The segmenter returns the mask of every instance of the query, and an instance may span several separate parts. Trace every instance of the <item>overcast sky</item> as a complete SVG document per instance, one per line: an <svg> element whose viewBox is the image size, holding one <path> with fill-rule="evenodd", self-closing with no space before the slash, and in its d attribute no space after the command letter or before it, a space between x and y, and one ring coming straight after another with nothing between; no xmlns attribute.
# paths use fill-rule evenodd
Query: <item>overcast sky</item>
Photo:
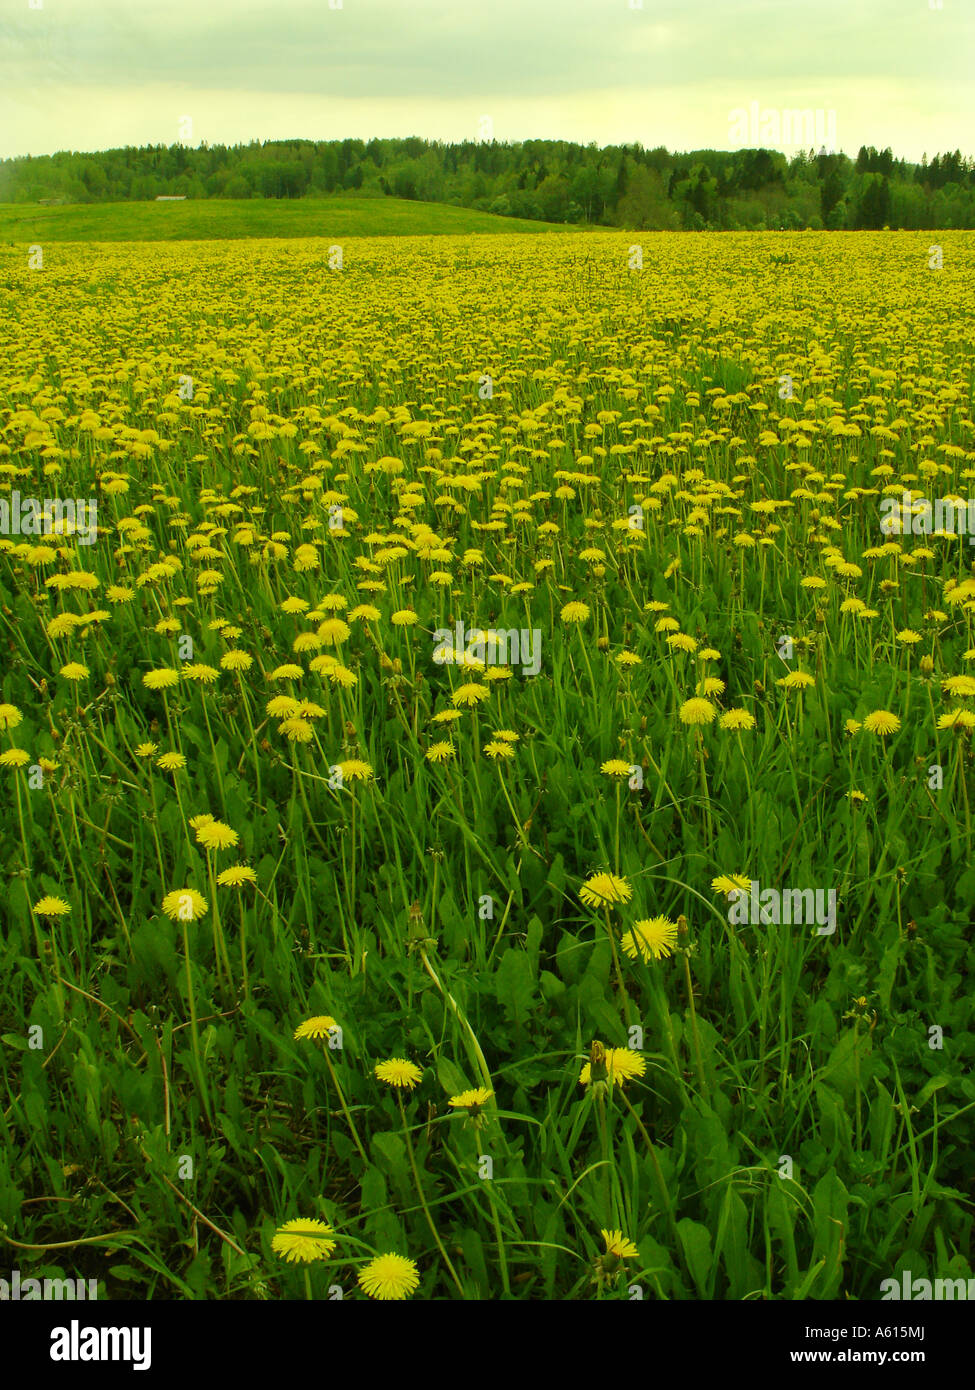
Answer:
<svg viewBox="0 0 975 1390"><path fill-rule="evenodd" d="M554 138L687 149L765 144L792 151L796 138L776 114L789 109L819 110L824 131L835 121L835 146L855 155L861 144L888 145L908 159L956 148L975 155L975 2L965 0L886 0L357 0L0 0L0 156L154 143L230 143L296 137L315 139L417 135L448 140ZM741 136L741 110L758 113L760 139Z"/></svg>

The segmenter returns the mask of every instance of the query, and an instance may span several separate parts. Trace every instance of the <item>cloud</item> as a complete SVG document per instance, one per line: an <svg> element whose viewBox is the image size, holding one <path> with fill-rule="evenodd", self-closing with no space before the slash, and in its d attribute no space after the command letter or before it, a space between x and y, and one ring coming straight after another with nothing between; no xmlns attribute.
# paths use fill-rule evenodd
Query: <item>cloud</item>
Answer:
<svg viewBox="0 0 975 1390"><path fill-rule="evenodd" d="M450 139L474 135L479 114L492 114L499 139L535 134L540 104L550 113L546 136L590 140L720 146L728 109L758 101L761 105L849 110L850 124L839 121L842 148L878 141L906 154L923 148L973 148L973 125L964 88L975 43L975 15L956 4L934 12L920 0L898 7L880 0L680 0L645 0L639 9L622 0L346 0L294 0L286 5L268 0L45 0L43 9L10 11L0 35L0 154L101 147L109 129L116 144L175 141L178 116L192 113L199 138L228 141L275 137L284 121L291 136L425 134Z"/></svg>

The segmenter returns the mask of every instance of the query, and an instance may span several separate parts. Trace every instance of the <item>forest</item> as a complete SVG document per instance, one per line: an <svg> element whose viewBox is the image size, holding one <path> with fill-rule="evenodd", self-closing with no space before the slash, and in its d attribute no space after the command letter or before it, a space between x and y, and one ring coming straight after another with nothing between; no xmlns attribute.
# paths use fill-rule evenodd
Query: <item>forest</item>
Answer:
<svg viewBox="0 0 975 1390"><path fill-rule="evenodd" d="M956 150L914 163L894 157L892 150L861 147L855 159L841 152L803 150L791 156L770 149L706 150L678 153L635 145L601 147L551 140L435 142L411 137L396 139L293 140L224 145L128 147L93 153L65 152L0 160L0 203L113 203L181 195L191 199L322 198L337 194L443 203L500 215L549 222L651 230L946 229L975 228L975 161Z"/></svg>

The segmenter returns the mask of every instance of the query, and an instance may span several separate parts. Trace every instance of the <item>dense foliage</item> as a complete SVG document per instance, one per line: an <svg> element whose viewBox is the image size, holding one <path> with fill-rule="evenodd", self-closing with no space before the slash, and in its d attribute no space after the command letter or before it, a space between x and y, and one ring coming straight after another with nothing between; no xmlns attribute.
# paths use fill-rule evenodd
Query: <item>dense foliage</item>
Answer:
<svg viewBox="0 0 975 1390"><path fill-rule="evenodd" d="M526 219L647 229L923 229L975 228L975 161L954 151L917 164L895 159L890 149L861 148L855 161L841 153L798 152L793 158L769 149L705 150L679 154L635 145L599 148L561 141L431 143L414 136L406 139L258 142L234 146L153 146L88 153L68 152L0 161L0 202L48 201L99 202L184 195L188 198L303 198L349 193L446 203Z"/></svg>

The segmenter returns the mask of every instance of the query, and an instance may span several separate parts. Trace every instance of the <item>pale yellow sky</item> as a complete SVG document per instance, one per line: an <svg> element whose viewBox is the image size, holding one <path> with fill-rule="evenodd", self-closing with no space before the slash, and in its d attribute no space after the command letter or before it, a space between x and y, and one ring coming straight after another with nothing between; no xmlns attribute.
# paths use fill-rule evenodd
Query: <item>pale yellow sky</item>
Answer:
<svg viewBox="0 0 975 1390"><path fill-rule="evenodd" d="M854 155L861 144L887 146L908 159L956 148L975 154L975 106L970 75L975 57L975 6L968 0L944 0L940 11L925 0L645 0L492 0L303 0L285 4L254 0L38 0L6 0L0 27L0 156L152 143L234 143L251 139L422 136L447 140L553 138L686 149L762 143L793 152L801 137L790 135L785 110L818 112L822 127L836 131L835 145ZM737 136L734 113L754 107L763 121L761 139Z"/></svg>

